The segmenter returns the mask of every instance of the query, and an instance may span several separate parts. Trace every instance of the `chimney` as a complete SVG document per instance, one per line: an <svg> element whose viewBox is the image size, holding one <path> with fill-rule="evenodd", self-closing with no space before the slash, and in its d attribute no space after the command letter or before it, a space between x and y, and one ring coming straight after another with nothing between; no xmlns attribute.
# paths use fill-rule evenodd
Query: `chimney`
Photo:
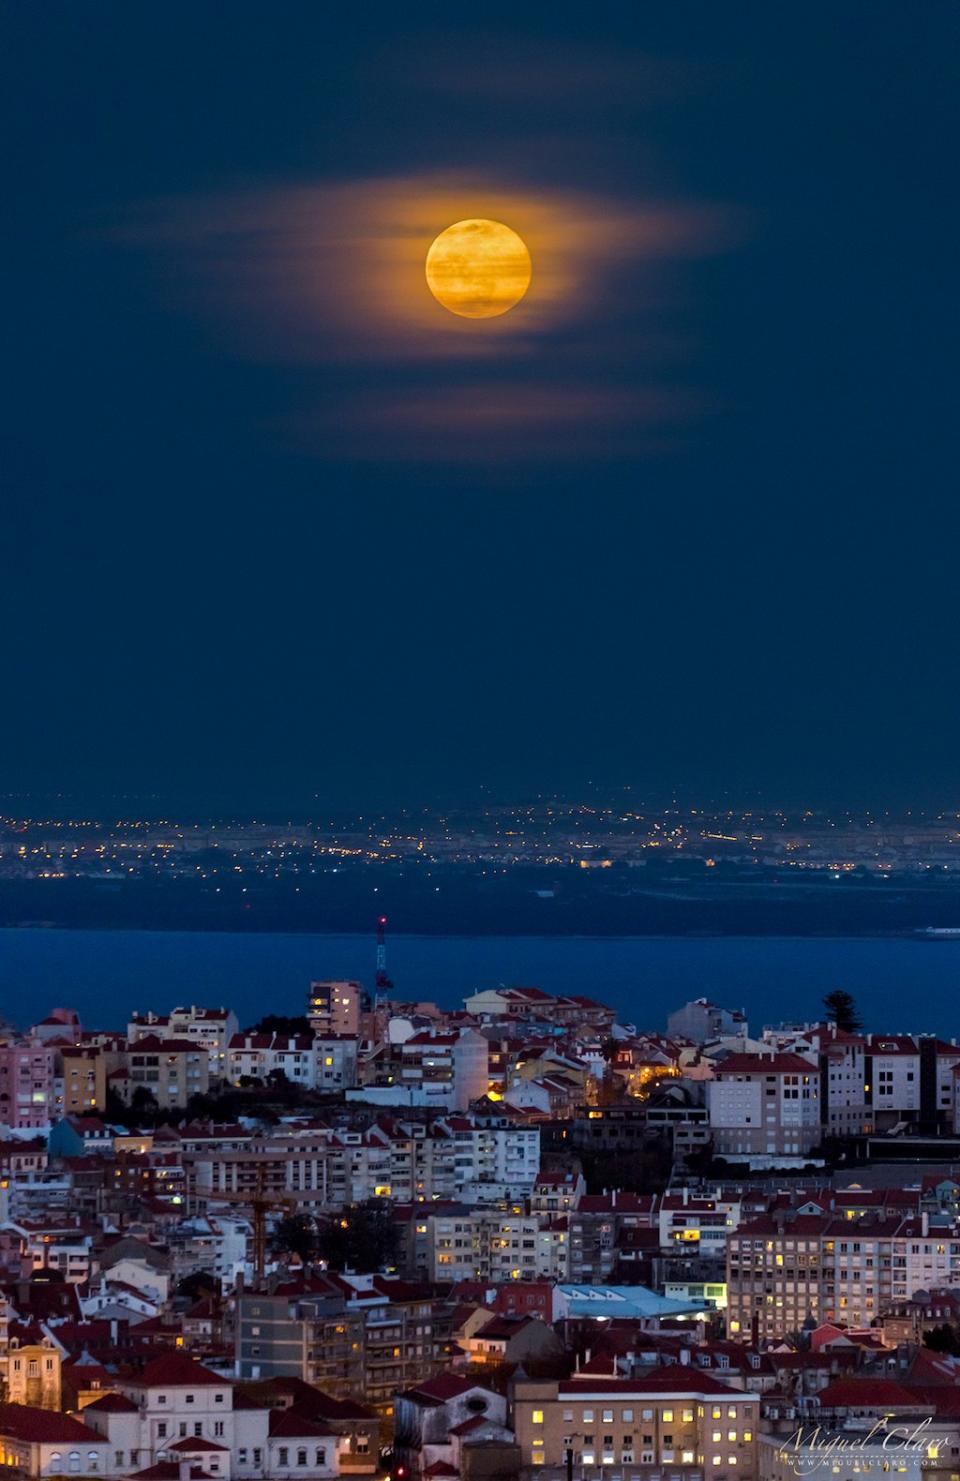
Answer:
<svg viewBox="0 0 960 1481"><path fill-rule="evenodd" d="M684 1346L680 1348L679 1357L680 1364L684 1366L688 1366L690 1362L690 1351L688 1347Z"/></svg>
<svg viewBox="0 0 960 1481"><path fill-rule="evenodd" d="M685 1183L682 1189L682 1202L685 1208L688 1204L689 1191L688 1187Z"/></svg>
<svg viewBox="0 0 960 1481"><path fill-rule="evenodd" d="M927 1237L929 1234L929 1214L925 1210L921 1215L921 1237Z"/></svg>
<svg viewBox="0 0 960 1481"><path fill-rule="evenodd" d="M179 1474L178 1481L191 1481L191 1463L189 1459L185 1458L181 1458L179 1462Z"/></svg>

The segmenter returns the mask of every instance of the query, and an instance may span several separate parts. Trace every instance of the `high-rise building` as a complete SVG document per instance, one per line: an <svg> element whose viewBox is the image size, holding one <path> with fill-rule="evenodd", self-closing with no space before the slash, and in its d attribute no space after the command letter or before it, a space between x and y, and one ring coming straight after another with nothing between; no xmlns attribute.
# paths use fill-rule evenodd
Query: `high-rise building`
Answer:
<svg viewBox="0 0 960 1481"><path fill-rule="evenodd" d="M363 996L363 990L360 984L354 981L336 980L312 982L308 1002L308 1018L315 1033L319 1035L341 1034L358 1035Z"/></svg>

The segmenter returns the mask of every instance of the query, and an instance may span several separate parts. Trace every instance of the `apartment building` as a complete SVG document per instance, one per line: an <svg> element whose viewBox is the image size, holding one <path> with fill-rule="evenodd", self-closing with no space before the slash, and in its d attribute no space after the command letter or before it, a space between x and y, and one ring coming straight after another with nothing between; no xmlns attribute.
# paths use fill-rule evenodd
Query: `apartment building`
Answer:
<svg viewBox="0 0 960 1481"><path fill-rule="evenodd" d="M191 1006L174 1008L169 1015L156 1015L151 1011L133 1016L128 1025L127 1037L131 1045L145 1037L184 1040L205 1049L208 1056L210 1077L214 1080L225 1079L227 1074L227 1051L231 1038L240 1030L236 1014L231 1009Z"/></svg>
<svg viewBox="0 0 960 1481"><path fill-rule="evenodd" d="M66 1116L96 1114L101 1114L105 1108L108 1070L118 1067L119 1056L109 1056L98 1047L73 1046L61 1048L60 1055L62 1066L62 1114Z"/></svg>
<svg viewBox="0 0 960 1481"><path fill-rule="evenodd" d="M505 1191L519 1199L532 1185L539 1162L539 1133L536 1128L518 1128L508 1119L485 1122L465 1118L439 1119L430 1125L387 1117L363 1130L331 1127L321 1123L304 1124L248 1140L239 1146L209 1144L184 1151L190 1209L198 1209L221 1194L253 1196L259 1190L271 1196L295 1195L299 1202L338 1207L378 1196L416 1204L457 1197L474 1203L502 1197Z"/></svg>
<svg viewBox="0 0 960 1481"><path fill-rule="evenodd" d="M960 1046L930 1036L850 1034L819 1025L808 1032L809 1041L819 1053L821 1070L821 1113L824 1126L835 1135L857 1135L910 1127L925 1136L956 1130L960 1123L957 1092Z"/></svg>
<svg viewBox="0 0 960 1481"><path fill-rule="evenodd" d="M466 1012L484 1021L495 1021L512 1019L531 1020L559 1027L586 1027L597 1032L608 1029L616 1019L615 1011L588 997L580 995L565 995L553 996L537 988L513 987L502 987L482 990L464 999Z"/></svg>
<svg viewBox="0 0 960 1481"><path fill-rule="evenodd" d="M699 1044L726 1037L747 1037L748 1025L744 1012L723 1008L704 997L689 1002L669 1015L667 1019L667 1034L672 1038L683 1038Z"/></svg>
<svg viewBox="0 0 960 1481"><path fill-rule="evenodd" d="M438 1122L438 1128L446 1131L453 1139L455 1146L456 1196L467 1202L493 1202L530 1196L540 1167L540 1128L517 1123L511 1116L494 1118L473 1119L464 1117L445 1118Z"/></svg>
<svg viewBox="0 0 960 1481"><path fill-rule="evenodd" d="M16 1131L46 1128L57 1114L54 1078L54 1048L44 1043L30 1039L12 1038L0 1043L0 1128L6 1127Z"/></svg>
<svg viewBox="0 0 960 1481"><path fill-rule="evenodd" d="M389 1418L397 1390L437 1373L449 1362L445 1350L450 1334L428 1291L405 1281L378 1276L333 1276L278 1286L274 1293L244 1292L237 1298L236 1371L240 1378L257 1379L295 1375L334 1397L359 1399Z"/></svg>
<svg viewBox="0 0 960 1481"><path fill-rule="evenodd" d="M585 1481L602 1466L604 1475L621 1477L621 1481L651 1481L665 1473L681 1481L744 1481L757 1476L759 1411L759 1395L730 1388L708 1374L683 1363L655 1369L644 1377L630 1380L583 1378L544 1382L525 1380L513 1383L511 1399L512 1420L526 1477L562 1481L572 1473L575 1481Z"/></svg>
<svg viewBox="0 0 960 1481"><path fill-rule="evenodd" d="M205 1476L215 1481L241 1481L245 1477L269 1477L284 1481L287 1477L330 1478L340 1475L340 1451L349 1449L349 1439L318 1426L296 1413L281 1414L251 1402L241 1402L231 1382L182 1353L169 1351L151 1360L139 1375L123 1377L114 1391L84 1406L83 1417L89 1433L108 1442L103 1458L87 1469L121 1477L145 1473L149 1476ZM66 1473L80 1469L61 1458L51 1470Z"/></svg>
<svg viewBox="0 0 960 1481"><path fill-rule="evenodd" d="M338 1091L354 1087L358 1084L358 1066L359 1040L356 1035L342 1034L316 1035L313 1042L314 1068L314 1088L325 1091Z"/></svg>
<svg viewBox="0 0 960 1481"><path fill-rule="evenodd" d="M566 1280L569 1270L569 1244L566 1224L546 1216L460 1208L437 1213L427 1208L416 1223L416 1232L424 1237L423 1254L428 1279L437 1282L479 1280L493 1284L531 1279Z"/></svg>
<svg viewBox="0 0 960 1481"><path fill-rule="evenodd" d="M360 1018L364 1002L364 992L359 982L343 980L312 981L308 999L307 1015L314 1034L320 1037L342 1034L356 1036L360 1031Z"/></svg>
<svg viewBox="0 0 960 1481"><path fill-rule="evenodd" d="M47 1410L59 1410L61 1399L61 1350L44 1327L22 1328L17 1322L11 1325L9 1305L5 1298L0 1297L0 1379L5 1403L31 1406Z"/></svg>
<svg viewBox="0 0 960 1481"><path fill-rule="evenodd" d="M289 1082L310 1089L315 1089L317 1064L313 1036L272 1033L233 1034L228 1044L226 1055L226 1077L231 1084L237 1085L252 1080L265 1082L280 1074Z"/></svg>
<svg viewBox="0 0 960 1481"><path fill-rule="evenodd" d="M666 1252L724 1260L725 1254L728 1233L739 1225L741 1214L741 1199L739 1194L717 1190L714 1196L695 1196L685 1187L677 1192L665 1192L661 1197L658 1216L660 1249Z"/></svg>
<svg viewBox="0 0 960 1481"><path fill-rule="evenodd" d="M577 1208L566 1216L568 1256L568 1280L588 1284L604 1283L610 1279L618 1262L625 1238L629 1238L632 1231L647 1230L655 1227L655 1194L641 1195L613 1190L602 1194L584 1194Z"/></svg>
<svg viewBox="0 0 960 1481"><path fill-rule="evenodd" d="M808 1155L821 1139L819 1087L820 1077L817 1065L799 1055L772 1051L768 1053L732 1054L718 1064L713 1080L707 1082L707 1105L716 1152L720 1155L745 1158L800 1157Z"/></svg>
<svg viewBox="0 0 960 1481"><path fill-rule="evenodd" d="M729 1335L755 1339L778 1337L801 1328L807 1319L841 1322L850 1327L867 1326L888 1306L910 1299L917 1290L960 1283L960 1235L931 1229L928 1218L891 1217L855 1220L802 1212L785 1222L765 1218L742 1226L729 1236L727 1259L727 1322Z"/></svg>
<svg viewBox="0 0 960 1481"><path fill-rule="evenodd" d="M208 1093L210 1081L208 1050L187 1039L163 1039L151 1034L144 1034L130 1047L124 1057L125 1078L120 1081L113 1077L110 1082L131 1101L138 1088L146 1088L160 1108L186 1108L192 1095Z"/></svg>

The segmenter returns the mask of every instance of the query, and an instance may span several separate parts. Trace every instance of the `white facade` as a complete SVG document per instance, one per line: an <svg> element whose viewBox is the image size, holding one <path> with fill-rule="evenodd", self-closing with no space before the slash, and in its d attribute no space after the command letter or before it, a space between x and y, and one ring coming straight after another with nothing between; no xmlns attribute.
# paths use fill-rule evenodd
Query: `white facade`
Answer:
<svg viewBox="0 0 960 1481"><path fill-rule="evenodd" d="M313 1050L315 1063L314 1089L336 1091L354 1087L358 1084L357 1069L359 1040L356 1036L334 1035L315 1037Z"/></svg>
<svg viewBox="0 0 960 1481"><path fill-rule="evenodd" d="M766 1055L732 1055L717 1066L714 1079L706 1084L710 1125L717 1152L723 1155L805 1155L820 1141L819 1072L815 1065L797 1055L774 1054Z"/></svg>

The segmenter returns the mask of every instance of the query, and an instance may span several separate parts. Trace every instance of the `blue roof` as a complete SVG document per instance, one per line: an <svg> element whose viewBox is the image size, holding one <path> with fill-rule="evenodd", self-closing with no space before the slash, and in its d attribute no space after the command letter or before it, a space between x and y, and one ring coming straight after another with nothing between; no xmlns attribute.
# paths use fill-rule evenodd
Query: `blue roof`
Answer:
<svg viewBox="0 0 960 1481"><path fill-rule="evenodd" d="M597 1318L617 1318L634 1319L698 1313L710 1309L710 1302L695 1303L668 1298L643 1286L604 1286L561 1284L556 1288L566 1299L569 1315Z"/></svg>

